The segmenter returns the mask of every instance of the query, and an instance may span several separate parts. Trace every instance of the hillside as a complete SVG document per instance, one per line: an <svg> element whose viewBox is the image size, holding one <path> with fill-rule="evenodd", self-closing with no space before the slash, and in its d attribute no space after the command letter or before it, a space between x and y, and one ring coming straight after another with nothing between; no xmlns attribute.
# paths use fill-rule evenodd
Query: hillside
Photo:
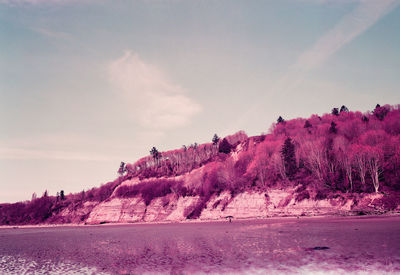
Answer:
<svg viewBox="0 0 400 275"><path fill-rule="evenodd" d="M46 191L41 198L34 198L30 201L0 205L0 224L7 225L49 223L85 223L159 221L180 221L188 219L217 220L229 216L236 218L252 218L278 216L323 215L351 215L400 211L400 106L377 106L374 111L365 113L348 111L345 106L333 109L331 113L320 116L313 115L307 119L299 118L286 121L280 117L265 135L249 137L242 131L219 140L216 135L210 143L193 145L172 151L160 152L154 147L150 155L120 168L120 175L116 180L90 190L64 196L49 196Z"/></svg>

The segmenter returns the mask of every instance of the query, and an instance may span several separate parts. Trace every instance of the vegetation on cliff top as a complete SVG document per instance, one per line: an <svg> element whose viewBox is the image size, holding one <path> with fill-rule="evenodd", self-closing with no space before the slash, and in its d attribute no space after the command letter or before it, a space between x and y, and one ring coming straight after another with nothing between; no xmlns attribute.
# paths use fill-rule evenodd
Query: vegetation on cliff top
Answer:
<svg viewBox="0 0 400 275"><path fill-rule="evenodd" d="M314 115L307 119L299 118L285 121L281 116L266 135L248 137L243 131L221 139L216 134L210 143L193 145L172 151L159 152L154 146L149 155L132 164L122 164L119 170L120 177L114 181L93 189L76 194L63 195L64 199L48 196L47 192L40 198L33 198L31 201L0 205L0 224L16 224L50 222L66 222L57 220L57 214L65 208L76 208L87 202L100 202L106 200L112 195L123 198L141 196L147 205L155 198L173 193L177 196L200 196L199 202L190 212L186 213L188 218L197 218L212 195L227 191L233 195L247 190L266 191L270 188L296 187L296 200L313 199L323 199L338 193L362 193L385 192L387 199L383 204L386 209L394 209L398 204L400 185L400 113L399 106L377 105L372 113L351 112L344 106L332 109L331 113L320 116ZM183 181L181 177L201 167L201 179ZM135 185L119 185L123 182L136 177L141 181ZM81 216L82 221L87 217Z"/></svg>

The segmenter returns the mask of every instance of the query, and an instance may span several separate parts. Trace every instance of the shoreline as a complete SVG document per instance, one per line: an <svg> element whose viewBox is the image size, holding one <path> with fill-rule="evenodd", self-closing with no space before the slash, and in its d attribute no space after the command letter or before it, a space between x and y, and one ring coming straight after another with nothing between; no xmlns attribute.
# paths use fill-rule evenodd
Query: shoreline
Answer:
<svg viewBox="0 0 400 275"><path fill-rule="evenodd" d="M204 219L202 220L197 219L193 220L166 221L150 222L140 222L128 223L124 222L118 223L99 223L95 224L79 223L50 224L37 224L15 225L0 225L0 229L19 229L40 228L81 227L120 226L142 225L177 224L209 223L228 223L228 219ZM232 219L232 223L239 222L262 221L282 220L282 221L286 220L323 219L336 218L341 220L352 219L372 219L379 218L400 217L400 212L396 211L397 212L389 212L378 214L377 213L360 215L330 215L296 216L282 216L260 217L255 217Z"/></svg>

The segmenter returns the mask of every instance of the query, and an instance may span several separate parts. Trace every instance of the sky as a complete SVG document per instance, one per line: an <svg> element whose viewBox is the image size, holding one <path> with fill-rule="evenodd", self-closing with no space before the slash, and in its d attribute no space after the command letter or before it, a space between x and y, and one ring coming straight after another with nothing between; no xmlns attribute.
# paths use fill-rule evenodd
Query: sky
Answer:
<svg viewBox="0 0 400 275"><path fill-rule="evenodd" d="M266 133L279 116L289 119L327 113L334 107L345 105L351 110L369 111L377 104L400 104L400 0L282 0L278 1L218 0L109 0L0 0L0 203L29 200L35 191L40 197L46 189L52 195L63 189L66 194L89 189L114 179L121 160L130 163L148 154L154 145L162 152L194 143L210 142L215 132L221 137L243 130L250 136Z"/></svg>

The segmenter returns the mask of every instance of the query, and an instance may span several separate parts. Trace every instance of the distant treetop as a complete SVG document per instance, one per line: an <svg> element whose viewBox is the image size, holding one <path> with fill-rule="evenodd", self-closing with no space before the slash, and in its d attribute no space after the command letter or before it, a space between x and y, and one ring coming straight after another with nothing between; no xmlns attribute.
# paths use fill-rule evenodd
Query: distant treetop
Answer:
<svg viewBox="0 0 400 275"><path fill-rule="evenodd" d="M331 112L332 115L338 116L339 115L339 111L338 108L333 108Z"/></svg>
<svg viewBox="0 0 400 275"><path fill-rule="evenodd" d="M232 145L230 144L226 138L225 137L219 145L219 152L223 153L228 154L230 153L232 149Z"/></svg>
<svg viewBox="0 0 400 275"><path fill-rule="evenodd" d="M329 132L333 134L336 134L337 132L337 127L336 129L337 124L336 123L332 121L331 124L330 129L329 127Z"/></svg>
<svg viewBox="0 0 400 275"><path fill-rule="evenodd" d="M217 134L214 134L213 138L212 139L212 143L215 145L217 145L220 139Z"/></svg>
<svg viewBox="0 0 400 275"><path fill-rule="evenodd" d="M306 120L304 126L304 128L311 128L312 126L312 124L308 121L310 120Z"/></svg>
<svg viewBox="0 0 400 275"><path fill-rule="evenodd" d="M154 158L158 157L159 152L156 147L152 147L152 150L151 148L150 153L153 157Z"/></svg>
<svg viewBox="0 0 400 275"><path fill-rule="evenodd" d="M383 121L387 114L388 114L389 110L389 108L387 108L384 106L382 107L378 104L377 104L375 109L374 112L373 112L376 117L381 121Z"/></svg>
<svg viewBox="0 0 400 275"><path fill-rule="evenodd" d="M349 109L344 105L342 105L340 109L340 113L345 112L349 112Z"/></svg>
<svg viewBox="0 0 400 275"><path fill-rule="evenodd" d="M284 123L285 121L280 115L279 118L277 120L277 124Z"/></svg>

